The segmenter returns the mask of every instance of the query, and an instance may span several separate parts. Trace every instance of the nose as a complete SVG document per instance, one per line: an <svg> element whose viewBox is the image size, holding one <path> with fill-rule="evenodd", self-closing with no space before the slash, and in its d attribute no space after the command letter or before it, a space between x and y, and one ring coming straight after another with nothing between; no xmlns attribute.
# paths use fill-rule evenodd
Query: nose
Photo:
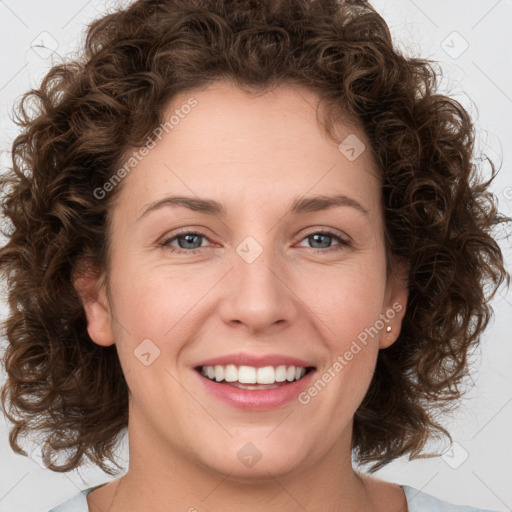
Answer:
<svg viewBox="0 0 512 512"><path fill-rule="evenodd" d="M269 249L265 249L253 260L244 256L243 248L234 254L233 267L224 283L222 300L219 306L219 311L222 321L230 326L245 329L247 334L274 333L290 325L297 319L299 313L300 301L293 291L293 284L283 262ZM250 250L255 250L253 245Z"/></svg>

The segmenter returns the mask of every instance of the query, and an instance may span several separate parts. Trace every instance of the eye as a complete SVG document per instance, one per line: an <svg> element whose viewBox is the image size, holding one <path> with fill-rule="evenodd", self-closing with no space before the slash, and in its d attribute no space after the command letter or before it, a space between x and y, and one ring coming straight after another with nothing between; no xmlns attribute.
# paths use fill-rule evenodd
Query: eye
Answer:
<svg viewBox="0 0 512 512"><path fill-rule="evenodd" d="M194 254L204 247L203 242L208 239L204 233L197 231L187 231L176 234L170 238L164 240L160 245L175 253ZM301 240L308 241L312 246L311 248L316 251L327 252L343 249L350 246L350 242L337 234L324 228L323 230L313 232ZM332 244L333 240L338 243L333 246Z"/></svg>
<svg viewBox="0 0 512 512"><path fill-rule="evenodd" d="M169 248L172 252L183 253L194 253L202 247L202 240L207 239L205 234L197 231L185 231L165 240L160 245L163 247ZM177 241L178 246L172 244Z"/></svg>
<svg viewBox="0 0 512 512"><path fill-rule="evenodd" d="M350 242L337 234L327 229L323 229L323 230L311 233L301 240L305 240L312 244L312 249L321 251L322 252L328 252L331 250L340 250L350 246ZM332 246L333 239L338 242L336 245Z"/></svg>

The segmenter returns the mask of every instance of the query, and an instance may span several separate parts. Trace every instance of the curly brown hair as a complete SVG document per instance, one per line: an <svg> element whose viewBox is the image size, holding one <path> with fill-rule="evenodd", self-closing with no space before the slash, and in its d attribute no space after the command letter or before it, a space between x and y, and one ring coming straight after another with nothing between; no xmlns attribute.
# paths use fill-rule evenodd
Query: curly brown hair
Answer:
<svg viewBox="0 0 512 512"><path fill-rule="evenodd" d="M2 406L13 423L9 441L16 452L25 453L19 443L22 436L42 432L45 445L67 457L62 464L49 464L53 471L70 471L88 458L112 475L111 462L115 463L115 445L128 421L128 390L115 347L101 347L90 340L83 306L73 280L79 271L108 268L108 216L122 183L101 200L93 193L110 179L129 151L141 146L161 122L165 108L178 93L206 86L224 77L241 87L264 92L286 82L306 86L333 107L326 121L327 133L343 115L357 119L369 141L374 158L382 174L388 259L401 258L409 263L409 298L400 336L390 348L380 351L372 383L354 418L353 447L359 461L377 469L403 454L419 455L431 435L448 435L435 416L462 395L462 382L469 372L468 355L476 345L493 312L488 302L503 282L510 282L493 229L509 219L500 215L489 187L497 172L490 160L490 177L485 182L474 160L474 125L461 104L437 92L440 72L432 61L404 56L394 48L387 24L368 2L361 0L141 0L91 23L80 58L53 67L38 88L25 94L17 106L17 122L22 129L12 146L12 168L1 180L3 213L9 224L6 243L0 251L0 268L7 281L10 313L5 323L8 345L4 358L7 380L2 390Z"/></svg>

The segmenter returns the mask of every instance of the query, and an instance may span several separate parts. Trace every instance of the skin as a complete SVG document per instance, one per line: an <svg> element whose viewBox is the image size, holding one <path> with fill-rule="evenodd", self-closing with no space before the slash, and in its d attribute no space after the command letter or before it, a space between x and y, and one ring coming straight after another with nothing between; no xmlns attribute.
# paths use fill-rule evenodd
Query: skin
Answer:
<svg viewBox="0 0 512 512"><path fill-rule="evenodd" d="M130 467L126 475L88 494L90 511L188 510L209 511L298 511L407 510L401 487L356 473L351 466L351 440L353 417L369 386L378 354L397 339L407 300L407 284L394 273L387 275L380 184L368 150L351 162L324 133L315 118L316 95L307 89L285 85L259 96L249 96L230 83L220 80L208 89L176 97L165 118L192 96L199 104L141 160L124 181L111 213L110 264L105 274L79 278L76 283L83 296L90 338L104 347L115 343L130 391L129 419ZM241 352L252 354L284 354L312 361L320 377L349 348L354 340L398 302L404 307L389 322L392 332L380 331L306 406L295 400L269 411L239 410L213 397L202 385L194 368L203 359ZM293 198L342 194L362 205L367 214L350 205L299 214L286 213ZM148 205L172 195L214 199L226 206L226 217L189 210L185 207L165 206L142 215ZM264 251L249 264L235 250L247 236L252 236ZM161 354L147 367L133 353L146 338L159 348ZM259 449L262 458L250 469L241 463L236 453L249 441ZM205 236L192 240L199 249L180 248L177 231L200 230ZM352 126L338 125L339 142L352 133L370 147L363 133ZM309 237L328 227L349 246L328 235L317 243Z"/></svg>

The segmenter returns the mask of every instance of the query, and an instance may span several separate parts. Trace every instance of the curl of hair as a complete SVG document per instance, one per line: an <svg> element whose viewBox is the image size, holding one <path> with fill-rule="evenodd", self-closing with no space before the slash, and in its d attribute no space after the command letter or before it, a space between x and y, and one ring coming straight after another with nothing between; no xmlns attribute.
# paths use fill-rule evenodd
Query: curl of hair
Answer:
<svg viewBox="0 0 512 512"><path fill-rule="evenodd" d="M7 379L2 389L2 405L13 425L9 439L14 451L25 453L19 444L20 437L37 432L44 436L44 445L67 456L65 462L48 466L55 471L70 471L88 459L110 473L115 458L114 447L128 420L128 391L115 347L102 348L89 339L83 305L72 280L82 272L108 268L108 214L121 185L100 201L93 192L110 180L131 149L143 146L162 120L163 111L177 94L205 87L220 79L229 79L241 88L264 92L286 82L308 87L332 107L325 124L328 133L344 117L354 118L366 135L382 176L388 259L404 259L408 264L409 300L399 339L388 349L380 351L373 381L354 419L353 447L361 463L373 462L372 471L405 454L418 455L431 435L448 434L436 420L435 413L461 396L461 380L469 374L468 354L477 343L492 314L488 301L503 282L510 280L492 230L507 219L500 215L489 186L496 173L491 161L492 177L483 182L473 161L474 127L466 111L456 101L436 92L438 73L430 61L405 57L393 47L388 26L366 1L302 0L142 0L93 22L88 29L84 50L78 59L54 66L37 89L25 94L17 107L17 122L22 129L12 146L12 168L0 179L3 215L8 221L7 242L0 250L0 269L8 285L9 315L4 325L8 343L4 358Z"/></svg>

